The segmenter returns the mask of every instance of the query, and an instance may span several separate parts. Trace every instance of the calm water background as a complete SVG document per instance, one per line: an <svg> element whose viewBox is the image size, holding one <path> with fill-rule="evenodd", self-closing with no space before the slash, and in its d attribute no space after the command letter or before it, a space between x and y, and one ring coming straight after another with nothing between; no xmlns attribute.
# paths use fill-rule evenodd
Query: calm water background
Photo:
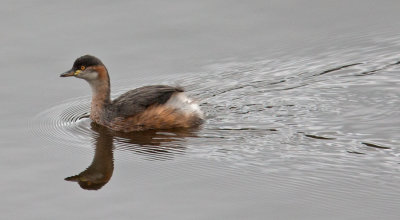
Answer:
<svg viewBox="0 0 400 220"><path fill-rule="evenodd" d="M2 1L0 20L2 31L0 38L0 97L2 101L0 132L0 171L2 175L0 186L0 213L2 219L223 219L398 219L400 215L400 107L400 26L400 1L298 1L294 0L278 1L69 1L57 2L44 0L27 2ZM186 87L190 95L199 101L207 116L206 124L199 131L178 131L137 133L132 135L114 134L100 130L87 118L90 89L85 82L75 79L61 79L57 75L71 67L74 58L87 53L100 57L110 70L113 95L147 84L178 84ZM89 191L63 179L80 173L88 167L85 178L103 179L101 190Z"/></svg>

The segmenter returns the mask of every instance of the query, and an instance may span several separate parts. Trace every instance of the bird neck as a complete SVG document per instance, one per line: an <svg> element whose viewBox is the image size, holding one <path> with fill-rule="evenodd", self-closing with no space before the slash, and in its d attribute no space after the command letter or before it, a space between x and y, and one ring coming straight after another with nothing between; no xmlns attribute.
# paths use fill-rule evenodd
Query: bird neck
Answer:
<svg viewBox="0 0 400 220"><path fill-rule="evenodd" d="M111 103L110 94L110 82L107 71L104 67L104 72L99 72L99 77L98 79L93 81L89 81L92 91L92 98L91 107L90 118L96 122L100 124L102 124L103 120L105 117L106 112L108 105L109 107Z"/></svg>

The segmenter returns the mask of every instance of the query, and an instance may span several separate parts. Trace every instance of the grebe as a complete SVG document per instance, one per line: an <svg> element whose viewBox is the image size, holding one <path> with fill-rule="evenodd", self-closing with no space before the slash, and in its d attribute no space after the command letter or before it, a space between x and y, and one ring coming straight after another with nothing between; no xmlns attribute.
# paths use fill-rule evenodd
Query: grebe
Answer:
<svg viewBox="0 0 400 220"><path fill-rule="evenodd" d="M92 88L92 97L90 115L90 119L97 123L113 130L127 132L154 129L162 129L183 128L198 127L203 121L203 114L198 105L186 96L182 88L163 85L154 85L141 87L127 92L112 101L110 98L110 81L107 68L98 58L90 55L86 55L76 59L73 65L72 69L60 75L60 77L67 77L74 76L86 80Z"/></svg>

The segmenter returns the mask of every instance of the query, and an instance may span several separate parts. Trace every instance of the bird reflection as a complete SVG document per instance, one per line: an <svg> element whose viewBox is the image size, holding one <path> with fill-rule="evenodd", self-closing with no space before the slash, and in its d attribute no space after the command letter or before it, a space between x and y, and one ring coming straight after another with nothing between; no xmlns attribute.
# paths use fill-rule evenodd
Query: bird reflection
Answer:
<svg viewBox="0 0 400 220"><path fill-rule="evenodd" d="M149 159L171 159L174 154L182 153L186 149L182 145L182 139L186 137L195 137L196 129L185 129L162 131L151 130L145 131L126 133L112 131L107 128L91 122L91 128L94 132L95 147L95 151L93 159L90 165L83 171L77 175L71 176L64 179L67 181L77 182L81 188L88 190L98 190L108 183L112 176L114 168L114 158L113 153L114 149L127 150L143 155L148 156ZM118 144L114 146L114 140L117 140Z"/></svg>

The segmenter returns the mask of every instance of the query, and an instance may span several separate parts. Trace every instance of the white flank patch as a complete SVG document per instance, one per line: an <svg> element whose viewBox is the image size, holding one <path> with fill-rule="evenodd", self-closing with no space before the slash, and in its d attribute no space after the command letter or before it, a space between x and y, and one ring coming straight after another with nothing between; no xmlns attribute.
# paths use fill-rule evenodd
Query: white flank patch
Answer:
<svg viewBox="0 0 400 220"><path fill-rule="evenodd" d="M199 117L202 118L203 118L203 113L200 109L199 105L195 102L186 96L185 93L181 92L173 95L171 97L166 103L166 105L168 105L180 110L188 114L194 114Z"/></svg>

